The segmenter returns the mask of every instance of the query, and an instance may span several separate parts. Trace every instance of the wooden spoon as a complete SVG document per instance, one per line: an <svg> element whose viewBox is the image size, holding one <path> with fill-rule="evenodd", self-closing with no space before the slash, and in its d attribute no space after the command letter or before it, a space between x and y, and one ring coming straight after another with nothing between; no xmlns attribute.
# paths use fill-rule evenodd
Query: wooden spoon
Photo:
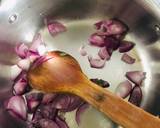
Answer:
<svg viewBox="0 0 160 128"><path fill-rule="evenodd" d="M84 75L77 61L71 56L65 53L58 51L55 51L47 53L47 57L52 58L37 66L31 66L28 73L28 79L31 86L35 89L42 90L40 91L47 92L66 92L75 94L79 96L96 108L105 114L111 119L122 126L126 128L160 128L160 119L156 117L133 105L116 96L109 91L100 87L89 80L86 75Z"/></svg>

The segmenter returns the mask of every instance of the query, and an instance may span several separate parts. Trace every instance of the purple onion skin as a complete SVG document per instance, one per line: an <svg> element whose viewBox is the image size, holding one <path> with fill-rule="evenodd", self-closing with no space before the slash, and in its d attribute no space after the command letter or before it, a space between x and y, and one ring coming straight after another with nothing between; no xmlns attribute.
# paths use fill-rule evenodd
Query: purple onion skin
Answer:
<svg viewBox="0 0 160 128"><path fill-rule="evenodd" d="M66 112L70 112L74 110L79 107L83 102L84 104L84 101L79 97L75 95L69 94L70 96L70 103L67 109L62 111Z"/></svg>
<svg viewBox="0 0 160 128"><path fill-rule="evenodd" d="M47 105L41 105L39 108L40 113L42 116L42 117L54 120L58 113L58 110L53 107L51 103Z"/></svg>
<svg viewBox="0 0 160 128"><path fill-rule="evenodd" d="M65 122L66 121L57 116L55 120L55 121L58 125L60 128L69 128L68 124Z"/></svg>
<svg viewBox="0 0 160 128"><path fill-rule="evenodd" d="M85 111L88 107L89 109L89 104L87 103L82 104L77 110L76 113L76 121L79 126L81 121L81 116Z"/></svg>
<svg viewBox="0 0 160 128"><path fill-rule="evenodd" d="M135 43L128 41L121 41L119 48L119 52L122 53L127 52L134 48L135 44Z"/></svg>
<svg viewBox="0 0 160 128"><path fill-rule="evenodd" d="M41 102L43 95L42 93L28 93L30 94L26 94L25 96L27 103L28 108L28 112L29 112L33 113L37 108ZM34 105L35 104L37 105Z"/></svg>
<svg viewBox="0 0 160 128"><path fill-rule="evenodd" d="M44 117L41 111L39 109L33 113L32 122L36 122L41 119L44 118Z"/></svg>
<svg viewBox="0 0 160 128"><path fill-rule="evenodd" d="M101 47L98 53L99 57L102 59L110 60L108 59L110 59L110 55L106 47L102 47L102 49Z"/></svg>
<svg viewBox="0 0 160 128"><path fill-rule="evenodd" d="M129 71L131 72L127 72L125 76L128 78L126 79L128 79L137 85L141 86L143 81L146 77L146 73L141 71Z"/></svg>
<svg viewBox="0 0 160 128"><path fill-rule="evenodd" d="M134 64L135 63L135 59L128 55L129 54L124 53L121 58L121 60L128 64Z"/></svg>
<svg viewBox="0 0 160 128"><path fill-rule="evenodd" d="M40 119L42 120L38 120L40 121L38 122L40 126L40 128L60 128L56 122L52 120L46 119Z"/></svg>
<svg viewBox="0 0 160 128"><path fill-rule="evenodd" d="M142 99L142 91L140 87L139 86L135 86L132 91L130 95L130 97L128 101L133 104L139 107L141 103Z"/></svg>
<svg viewBox="0 0 160 128"><path fill-rule="evenodd" d="M14 96L9 99L7 105L6 103L7 107L6 105L6 110L14 117L18 119L25 120L27 119L27 108L25 104L24 98L21 96Z"/></svg>
<svg viewBox="0 0 160 128"><path fill-rule="evenodd" d="M47 104L51 103L56 96L56 94L54 93L47 93L48 94L44 94L42 101L42 104Z"/></svg>
<svg viewBox="0 0 160 128"><path fill-rule="evenodd" d="M105 42L104 41L104 37L103 36L99 36L97 33L93 33L89 38L88 41L89 39L90 44L95 46L102 47L104 46Z"/></svg>
<svg viewBox="0 0 160 128"><path fill-rule="evenodd" d="M111 37L105 37L104 42L105 40L105 46L108 50L109 49L117 50L120 45L119 39L118 41L116 38L109 36Z"/></svg>
<svg viewBox="0 0 160 128"><path fill-rule="evenodd" d="M106 61L106 59L102 60L104 59L98 58L93 58L92 56L88 56L88 60L90 64L90 67L93 68L101 69L104 68Z"/></svg>
<svg viewBox="0 0 160 128"><path fill-rule="evenodd" d="M122 98L126 98L130 93L132 89L132 84L127 80L122 82L117 86L117 87L115 91L115 93L116 95L121 97Z"/></svg>

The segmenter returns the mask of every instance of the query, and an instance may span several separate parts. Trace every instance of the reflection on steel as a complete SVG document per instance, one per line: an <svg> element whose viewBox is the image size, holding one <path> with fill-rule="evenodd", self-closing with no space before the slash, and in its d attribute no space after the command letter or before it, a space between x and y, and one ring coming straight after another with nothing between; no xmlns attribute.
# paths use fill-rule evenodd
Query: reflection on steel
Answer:
<svg viewBox="0 0 160 128"><path fill-rule="evenodd" d="M23 127L19 122L15 125L16 120L7 121L12 119L9 116L3 113L4 108L2 102L12 93L8 90L11 88L12 84L9 79L10 69L10 65L13 65L17 60L14 50L15 44L19 42L30 43L35 33L40 32L42 33L47 44L49 50L54 49L58 49L63 50L69 52L77 57L77 53L76 49L81 45L77 42L87 43L87 38L92 30L88 26L93 24L95 21L112 17L116 17L120 19L126 23L130 27L129 39L136 43L136 49L142 63L142 69L147 72L147 78L143 85L144 97L142 107L149 112L155 115L160 114L160 68L160 35L156 33L160 31L159 23L160 25L160 13L158 14L159 10L152 5L145 1L149 0L115 0L93 0L44 0L23 0L2 0L0 6L0 117L4 116L4 120L0 120L0 127L5 128L13 128L13 125L18 127ZM72 31L69 31L67 37L64 35L55 37L55 40L51 40L52 38L48 33L45 28L43 18L47 16L52 17L56 19L60 20L66 24ZM94 71L90 71L90 69L85 67L88 63L85 62L80 58L79 62L82 64L82 70L85 63L84 70L89 74L89 77L93 77ZM115 77L119 77L122 69L116 65L113 66L117 67L113 70L117 71ZM108 69L105 69L99 77L105 78Z"/></svg>

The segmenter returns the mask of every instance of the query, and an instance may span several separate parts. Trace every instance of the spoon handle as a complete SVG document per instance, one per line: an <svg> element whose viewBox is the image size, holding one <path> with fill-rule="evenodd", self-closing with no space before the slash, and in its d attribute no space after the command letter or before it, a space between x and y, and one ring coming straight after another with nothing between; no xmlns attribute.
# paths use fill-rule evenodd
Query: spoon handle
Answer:
<svg viewBox="0 0 160 128"><path fill-rule="evenodd" d="M140 108L135 106L130 103L123 100L123 99L116 96L109 91L100 87L93 83L88 80L84 80L84 82L83 82L77 86L76 94L80 96L93 106L105 114L117 123L126 128L159 128L160 126L160 119L146 112Z"/></svg>

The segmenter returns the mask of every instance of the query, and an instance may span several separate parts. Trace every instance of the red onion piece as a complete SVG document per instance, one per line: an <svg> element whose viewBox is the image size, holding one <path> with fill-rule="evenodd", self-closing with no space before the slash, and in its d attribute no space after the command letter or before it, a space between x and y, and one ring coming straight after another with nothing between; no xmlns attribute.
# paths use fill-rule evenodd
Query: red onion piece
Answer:
<svg viewBox="0 0 160 128"><path fill-rule="evenodd" d="M48 28L49 33L53 36L55 36L60 33L64 32L68 29L65 28L67 27L65 26L61 23L57 21L51 19L47 19L47 17L44 21Z"/></svg>
<svg viewBox="0 0 160 128"><path fill-rule="evenodd" d="M21 78L14 84L13 89L15 95L21 95L25 93L28 87L28 84L26 79L22 78Z"/></svg>
<svg viewBox="0 0 160 128"><path fill-rule="evenodd" d="M135 59L128 55L129 54L124 53L121 58L121 60L128 64L134 64L135 63Z"/></svg>
<svg viewBox="0 0 160 128"><path fill-rule="evenodd" d="M15 49L16 53L19 57L23 59L26 58L28 50L28 46L24 45L26 44L21 43L17 45Z"/></svg>
<svg viewBox="0 0 160 128"><path fill-rule="evenodd" d="M100 29L104 30L104 26L109 26L114 22L111 20L103 20L101 21L100 21L94 24L97 30L101 30ZM106 29L105 28L105 30L106 30Z"/></svg>
<svg viewBox="0 0 160 128"><path fill-rule="evenodd" d="M126 25L121 21L117 19L110 19L112 20L101 21L95 24L97 28L97 29L101 29L103 30L99 32L99 35L103 35L107 36L114 35L126 34L128 30L128 26Z"/></svg>
<svg viewBox="0 0 160 128"><path fill-rule="evenodd" d="M70 103L70 96L67 94L57 94L57 95L54 99L52 103L52 106L57 109L65 110L69 107Z"/></svg>
<svg viewBox="0 0 160 128"><path fill-rule="evenodd" d="M25 58L27 59L23 59L19 61L17 65L23 70L27 71L29 69L30 65L30 63L31 63L29 58Z"/></svg>
<svg viewBox="0 0 160 128"><path fill-rule="evenodd" d="M77 109L76 114L76 121L78 125L80 125L81 119L81 115L85 112L88 107L89 109L89 104L85 103L83 104Z"/></svg>
<svg viewBox="0 0 160 128"><path fill-rule="evenodd" d="M87 51L85 50L85 46L83 44L81 47L80 45L79 52L82 56L86 56L87 55Z"/></svg>
<svg viewBox="0 0 160 128"><path fill-rule="evenodd" d="M52 103L50 103L46 105L40 105L39 110L40 111L42 116L45 118L51 119L54 120L58 113L58 110L55 108L54 108Z"/></svg>
<svg viewBox="0 0 160 128"><path fill-rule="evenodd" d="M139 86L135 86L132 91L130 97L128 101L133 104L137 106L141 106L140 105L142 98L142 91L140 87Z"/></svg>
<svg viewBox="0 0 160 128"><path fill-rule="evenodd" d="M43 95L42 93L31 93L33 92L30 93L25 95L25 96L27 103L28 111L30 112L34 112L37 108L41 102Z"/></svg>
<svg viewBox="0 0 160 128"><path fill-rule="evenodd" d="M141 71L131 71L126 73L126 77L131 81L137 85L139 85L140 86L145 78L146 78L146 73Z"/></svg>
<svg viewBox="0 0 160 128"><path fill-rule="evenodd" d="M52 120L48 119L43 119L39 120L39 122L40 128L60 128L57 124L57 123Z"/></svg>
<svg viewBox="0 0 160 128"><path fill-rule="evenodd" d="M84 101L79 97L75 95L69 94L70 98L70 102L69 105L66 110L63 111L68 112L69 112L74 110L80 106Z"/></svg>
<svg viewBox="0 0 160 128"><path fill-rule="evenodd" d="M134 49L132 48L136 45L132 42L128 41L122 41L119 47L119 52L122 53L130 51L132 49Z"/></svg>
<svg viewBox="0 0 160 128"><path fill-rule="evenodd" d="M36 52L37 51L39 46L43 44L44 44L41 36L39 32L38 34L35 35L32 41L32 44L30 48L31 51L35 51Z"/></svg>
<svg viewBox="0 0 160 128"><path fill-rule="evenodd" d="M128 27L121 21L117 19L113 19L112 22L112 24L108 26L103 26L106 27L108 34L109 35L114 35L126 33L128 31Z"/></svg>
<svg viewBox="0 0 160 128"><path fill-rule="evenodd" d="M94 68L103 68L105 66L106 60L106 59L103 60L99 58L93 58L92 56L88 56L88 60L89 62L91 67Z"/></svg>
<svg viewBox="0 0 160 128"><path fill-rule="evenodd" d="M22 71L23 70L16 65L13 65L11 68L11 77L10 75L11 79L12 80L14 81L21 73Z"/></svg>
<svg viewBox="0 0 160 128"><path fill-rule="evenodd" d="M12 115L13 116L17 118L19 118L23 120L26 120L27 116L27 109L25 103L25 102L22 96L14 96L10 98L8 102L6 109L7 107L7 109Z"/></svg>
<svg viewBox="0 0 160 128"><path fill-rule="evenodd" d="M99 21L94 24L94 25L97 30L101 29L102 25L104 22L105 21Z"/></svg>
<svg viewBox="0 0 160 128"><path fill-rule="evenodd" d="M105 40L105 46L108 50L109 49L117 50L120 45L119 39L118 41L116 38L112 37L106 37Z"/></svg>
<svg viewBox="0 0 160 128"><path fill-rule="evenodd" d="M51 103L56 96L56 94L54 93L48 93L44 95L42 100L42 104L47 104Z"/></svg>
<svg viewBox="0 0 160 128"><path fill-rule="evenodd" d="M99 57L102 59L104 59L109 60L111 56L110 55L110 54L107 49L106 47L102 47L102 49L101 47L98 53Z"/></svg>
<svg viewBox="0 0 160 128"><path fill-rule="evenodd" d="M32 65L33 68L36 67L46 61L49 61L47 60L54 58L52 57L44 56L40 56L37 60L36 59Z"/></svg>
<svg viewBox="0 0 160 128"><path fill-rule="evenodd" d="M127 80L125 81L120 83L117 87L115 91L115 94L120 97L122 98L126 98L130 93L132 89L132 84Z"/></svg>
<svg viewBox="0 0 160 128"><path fill-rule="evenodd" d="M32 122L36 122L43 118L43 115L41 111L39 110L38 110L33 113Z"/></svg>
<svg viewBox="0 0 160 128"><path fill-rule="evenodd" d="M97 33L95 33L91 35L89 39L90 44L95 46L102 47L104 46L105 42L104 41L104 37L102 36L97 35Z"/></svg>
<svg viewBox="0 0 160 128"><path fill-rule="evenodd" d="M36 59L38 59L40 57L39 53L36 51L29 50L27 56L29 59L32 64Z"/></svg>
<svg viewBox="0 0 160 128"><path fill-rule="evenodd" d="M90 79L91 81L100 86L104 88L106 88L110 86L110 84L106 81L101 79L95 78L94 79Z"/></svg>
<svg viewBox="0 0 160 128"><path fill-rule="evenodd" d="M55 122L58 124L59 128L69 128L68 124L64 121L66 120L61 119L60 117L56 117Z"/></svg>

